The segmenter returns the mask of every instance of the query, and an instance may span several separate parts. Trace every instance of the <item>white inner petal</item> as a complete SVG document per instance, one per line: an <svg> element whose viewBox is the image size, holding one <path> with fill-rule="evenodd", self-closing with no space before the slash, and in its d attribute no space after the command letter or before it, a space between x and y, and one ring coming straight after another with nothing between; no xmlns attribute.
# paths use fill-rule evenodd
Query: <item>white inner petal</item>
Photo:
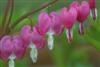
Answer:
<svg viewBox="0 0 100 67"><path fill-rule="evenodd" d="M37 61L38 52L36 46L33 44L31 44L30 47L31 48L30 55L31 58L33 63L36 63Z"/></svg>
<svg viewBox="0 0 100 67"><path fill-rule="evenodd" d="M83 32L82 27L82 23L79 24L79 30L81 34Z"/></svg>
<svg viewBox="0 0 100 67"><path fill-rule="evenodd" d="M9 66L10 67L15 67L15 65L14 61L16 58L16 57L13 53L10 57L9 55L9 64L8 62Z"/></svg>
<svg viewBox="0 0 100 67"><path fill-rule="evenodd" d="M49 32L48 35L48 47L51 51L54 47L54 39L53 35L55 35L51 32Z"/></svg>
<svg viewBox="0 0 100 67"><path fill-rule="evenodd" d="M90 16L93 17L92 12L92 10L90 10Z"/></svg>
<svg viewBox="0 0 100 67"><path fill-rule="evenodd" d="M70 31L71 37L73 40L73 31L72 30Z"/></svg>
<svg viewBox="0 0 100 67"><path fill-rule="evenodd" d="M95 7L95 13L97 19L97 9Z"/></svg>
<svg viewBox="0 0 100 67"><path fill-rule="evenodd" d="M68 31L70 30L66 30L66 34L68 41L68 43L70 43L70 39L73 39L73 31L72 30ZM70 37L69 35L70 33Z"/></svg>

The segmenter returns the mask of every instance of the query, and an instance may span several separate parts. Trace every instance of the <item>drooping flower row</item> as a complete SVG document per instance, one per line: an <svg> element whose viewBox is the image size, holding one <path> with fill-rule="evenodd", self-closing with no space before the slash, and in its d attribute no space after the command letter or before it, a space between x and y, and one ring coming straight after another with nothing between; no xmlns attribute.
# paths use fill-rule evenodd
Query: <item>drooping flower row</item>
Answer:
<svg viewBox="0 0 100 67"><path fill-rule="evenodd" d="M19 35L11 35L13 36L7 35L5 36L1 39L0 44L0 58L4 60L9 60L9 67L14 67L14 61L15 59L19 59L23 57L25 53L27 48L28 48L32 49L30 51L30 56L34 64L35 62L36 64L38 53L38 49L43 48L47 44L50 50L52 50L54 46L54 36L57 35L55 36L60 36L64 30L65 28L66 30L66 36L69 44L73 39L73 33L72 29L76 22L77 20L79 24L79 32L80 34L84 34L84 22L91 13L92 18L93 17L94 21L97 17L96 3L95 0L89 0L89 4L87 1L83 1L80 3L76 1L75 1L70 4L68 8L66 7L63 8L59 11L61 12L54 12L54 11L50 13L45 12L41 12L39 15L38 19L38 23L33 27L32 27L28 25L23 26L21 30ZM48 38L45 37L48 36Z"/></svg>

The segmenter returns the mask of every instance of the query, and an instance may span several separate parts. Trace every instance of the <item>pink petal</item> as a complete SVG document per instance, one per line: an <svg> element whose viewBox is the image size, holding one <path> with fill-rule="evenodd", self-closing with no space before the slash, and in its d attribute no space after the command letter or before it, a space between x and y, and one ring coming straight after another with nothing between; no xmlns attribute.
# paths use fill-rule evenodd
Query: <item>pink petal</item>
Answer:
<svg viewBox="0 0 100 67"><path fill-rule="evenodd" d="M51 20L48 14L49 13L43 12L41 13L40 14L38 18L38 21L37 28L39 32L39 33L43 35L47 33L50 26Z"/></svg>
<svg viewBox="0 0 100 67"><path fill-rule="evenodd" d="M61 18L56 12L52 12L51 11L50 16L52 20L51 29L52 27L52 29L55 33L56 34L58 35L62 33L64 28L63 25L62 20L61 22Z"/></svg>
<svg viewBox="0 0 100 67"><path fill-rule="evenodd" d="M65 21L67 16L68 10L65 6L64 8L62 8L60 12L61 20L64 22Z"/></svg>
<svg viewBox="0 0 100 67"><path fill-rule="evenodd" d="M81 6L79 6L78 11L78 15L77 19L80 23L81 22L85 21L90 13L90 10L89 5L86 1L82 1Z"/></svg>
<svg viewBox="0 0 100 67"><path fill-rule="evenodd" d="M29 44L31 40L31 35L32 31L30 26L29 25L25 25L25 27L24 25L21 31L21 38L23 39L24 43L26 46L25 46L26 48Z"/></svg>
<svg viewBox="0 0 100 67"><path fill-rule="evenodd" d="M96 0L89 0L89 4L91 9L97 8L96 7Z"/></svg>
<svg viewBox="0 0 100 67"><path fill-rule="evenodd" d="M36 45L37 48L42 48L46 45L46 41L45 37L41 35L38 33L36 28L34 26L32 36L32 41L34 45Z"/></svg>
<svg viewBox="0 0 100 67"><path fill-rule="evenodd" d="M14 54L15 54L17 58L22 58L24 56L26 49L24 43L21 38L21 37L17 35L13 37L13 41L14 49Z"/></svg>
<svg viewBox="0 0 100 67"><path fill-rule="evenodd" d="M15 46L13 46L11 37L7 35L8 36L5 36L1 39L0 44L0 50L1 54L0 54L2 59L4 60L8 60L8 58L13 52L13 47Z"/></svg>
<svg viewBox="0 0 100 67"><path fill-rule="evenodd" d="M78 9L79 5L80 4L76 1L74 1L70 4L70 8L71 7Z"/></svg>
<svg viewBox="0 0 100 67"><path fill-rule="evenodd" d="M61 13L62 15L64 20L63 20L65 27L69 29L72 28L73 25L76 20L77 16L77 10L75 8L71 7L67 12L67 7L66 9L64 8L63 8Z"/></svg>

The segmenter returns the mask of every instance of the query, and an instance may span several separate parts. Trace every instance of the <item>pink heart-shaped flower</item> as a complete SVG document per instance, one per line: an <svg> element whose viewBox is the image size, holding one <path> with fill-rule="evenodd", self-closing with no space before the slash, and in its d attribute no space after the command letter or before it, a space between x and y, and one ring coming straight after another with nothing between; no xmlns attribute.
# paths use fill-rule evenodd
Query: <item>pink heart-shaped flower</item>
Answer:
<svg viewBox="0 0 100 67"><path fill-rule="evenodd" d="M20 35L24 42L25 47L26 47L30 44L32 31L30 26L28 25L26 25L22 27Z"/></svg>
<svg viewBox="0 0 100 67"><path fill-rule="evenodd" d="M37 47L36 48L40 49L38 48L42 48L46 45L46 41L45 36L39 34L39 33L35 27L33 29L32 36L32 40L33 44Z"/></svg>
<svg viewBox="0 0 100 67"><path fill-rule="evenodd" d="M0 42L0 51L1 53L0 54L2 59L4 60L8 60L9 56L13 53L14 47L13 45L11 36L6 35L6 36L3 37Z"/></svg>
<svg viewBox="0 0 100 67"><path fill-rule="evenodd" d="M26 48L24 44L24 42L20 36L16 35L17 36L13 36L13 42L12 40L14 47L14 54L17 56L15 57L19 59L23 58L24 54L25 54Z"/></svg>
<svg viewBox="0 0 100 67"><path fill-rule="evenodd" d="M50 27L51 20L48 14L49 13L43 12L41 13L40 14L38 18L38 23L36 27L38 31L41 35L45 35L48 31Z"/></svg>
<svg viewBox="0 0 100 67"><path fill-rule="evenodd" d="M51 26L50 26L53 31L55 34L56 35L58 35L62 33L64 28L63 23L62 23L60 15L59 16L56 12L52 12L50 13L51 21Z"/></svg>

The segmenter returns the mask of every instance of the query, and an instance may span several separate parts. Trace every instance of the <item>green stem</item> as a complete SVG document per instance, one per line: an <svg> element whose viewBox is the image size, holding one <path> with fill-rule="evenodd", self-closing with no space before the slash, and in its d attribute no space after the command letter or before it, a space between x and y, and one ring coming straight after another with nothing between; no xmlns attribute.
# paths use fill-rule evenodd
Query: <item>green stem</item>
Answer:
<svg viewBox="0 0 100 67"><path fill-rule="evenodd" d="M48 6L53 4L57 2L59 0L55 0L41 7L40 8L27 13L16 20L13 25L12 24L10 28L14 29L20 22L29 16L47 7L48 7ZM8 31L8 33L9 33L9 32Z"/></svg>
<svg viewBox="0 0 100 67"><path fill-rule="evenodd" d="M4 28L6 21L8 13L10 6L10 0L8 0L8 1L5 11L4 17L2 23L2 29L1 27L2 32L4 32Z"/></svg>
<svg viewBox="0 0 100 67"><path fill-rule="evenodd" d="M8 30L11 22L13 12L14 6L14 0L12 0L12 2L10 14L7 24L6 30L7 32L7 28Z"/></svg>
<svg viewBox="0 0 100 67"><path fill-rule="evenodd" d="M58 1L59 0L55 0L51 2L37 9L27 13L16 20L13 25L9 26L11 28L6 29L9 31L7 31L1 35L0 34L0 39L5 35L10 33L10 30L15 28L20 22L29 16L45 8L49 6L50 5L52 5Z"/></svg>
<svg viewBox="0 0 100 67"><path fill-rule="evenodd" d="M31 29L33 25L32 21L33 22L31 18L28 18L30 23Z"/></svg>

